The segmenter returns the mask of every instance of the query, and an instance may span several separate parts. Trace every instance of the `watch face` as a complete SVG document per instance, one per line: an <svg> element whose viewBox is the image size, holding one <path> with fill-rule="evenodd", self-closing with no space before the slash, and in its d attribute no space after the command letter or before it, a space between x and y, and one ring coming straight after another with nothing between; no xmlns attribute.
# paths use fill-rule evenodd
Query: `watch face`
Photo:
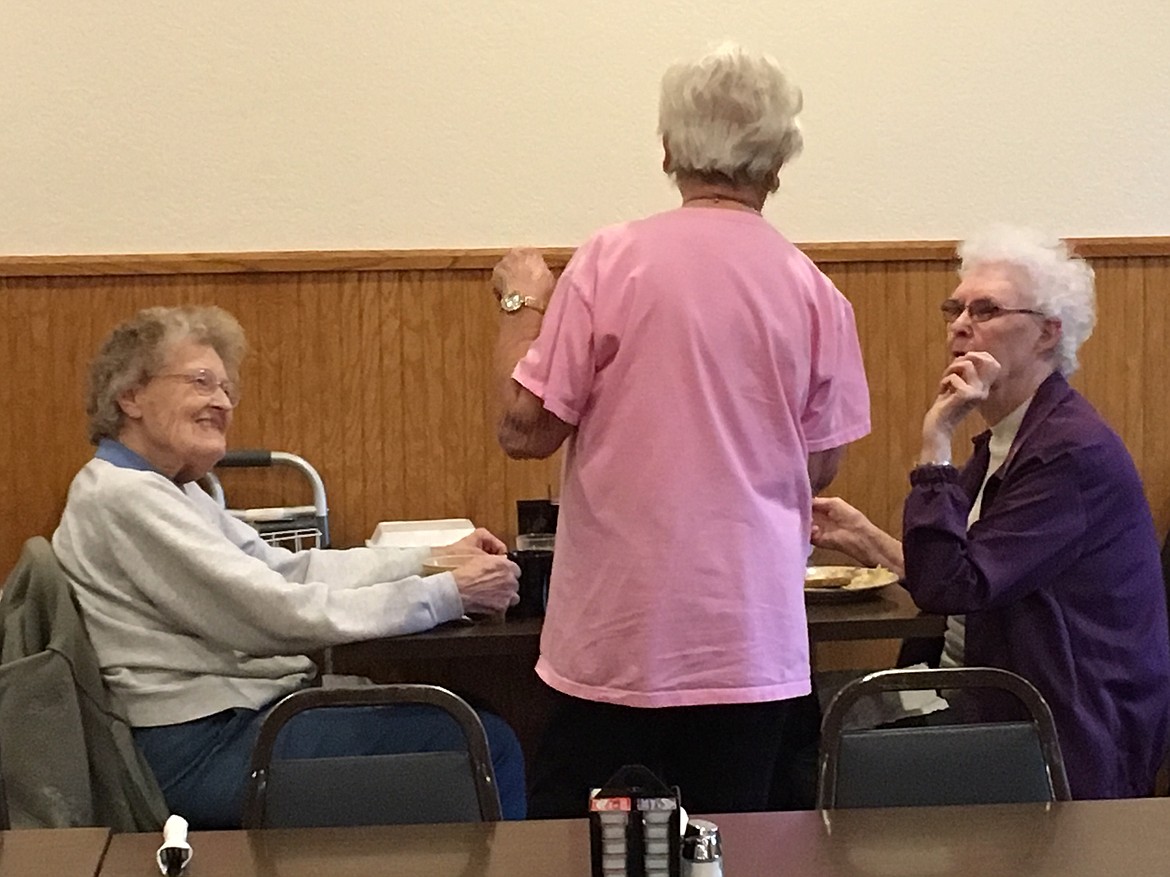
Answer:
<svg viewBox="0 0 1170 877"><path fill-rule="evenodd" d="M523 297L517 292L510 292L501 297L500 302L501 308L507 312L514 312L519 310L523 305Z"/></svg>

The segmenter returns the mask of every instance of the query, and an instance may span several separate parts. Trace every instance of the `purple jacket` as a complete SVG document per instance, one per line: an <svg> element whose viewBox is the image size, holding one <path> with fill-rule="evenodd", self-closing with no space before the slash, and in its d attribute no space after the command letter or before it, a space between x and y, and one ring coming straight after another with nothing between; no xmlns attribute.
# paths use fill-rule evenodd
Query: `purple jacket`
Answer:
<svg viewBox="0 0 1170 877"><path fill-rule="evenodd" d="M1074 798L1108 798L1149 795L1170 731L1170 634L1158 542L1139 476L1125 445L1088 402L1055 373L1039 387L1001 470L986 483L980 519L967 531L967 516L988 467L988 432L976 437L973 456L961 472L945 466L914 470L904 510L906 585L919 607L928 612L967 615L965 664L1004 668L1025 677L1037 687L1052 708Z"/></svg>

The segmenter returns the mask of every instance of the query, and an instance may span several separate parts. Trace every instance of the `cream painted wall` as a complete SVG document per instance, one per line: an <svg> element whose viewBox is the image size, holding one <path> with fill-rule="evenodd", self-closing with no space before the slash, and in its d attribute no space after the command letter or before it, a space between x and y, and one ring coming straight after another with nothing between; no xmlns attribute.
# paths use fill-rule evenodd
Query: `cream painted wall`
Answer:
<svg viewBox="0 0 1170 877"><path fill-rule="evenodd" d="M600 225L671 206L674 194L661 173L655 132L658 77L668 63L729 37L778 56L805 91L806 152L787 172L767 214L797 241L950 238L996 218L1039 224L1065 235L1170 235L1170 5L1164 0L785 0L541 0L202 0L195 2L4 0L0 5L0 254L178 252L576 244Z"/></svg>

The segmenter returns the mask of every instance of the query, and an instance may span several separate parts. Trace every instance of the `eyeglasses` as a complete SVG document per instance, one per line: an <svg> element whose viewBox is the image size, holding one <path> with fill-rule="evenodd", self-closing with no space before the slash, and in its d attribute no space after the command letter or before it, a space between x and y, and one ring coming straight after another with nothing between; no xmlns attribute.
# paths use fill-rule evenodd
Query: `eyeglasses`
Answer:
<svg viewBox="0 0 1170 877"><path fill-rule="evenodd" d="M940 308L944 319L949 325L959 318L965 311L972 322L981 323L994 319L1004 315L1021 313L1042 316L1048 316L1042 312L1034 309L1003 307L990 298L976 298L965 305L956 299L948 299L942 302Z"/></svg>
<svg viewBox="0 0 1170 877"><path fill-rule="evenodd" d="M239 404L241 396L240 386L231 380L219 380L215 373L208 369L204 368L189 372L154 375L155 378L175 378L184 380L193 386L200 395L207 397L213 397L218 389L222 389L230 404L234 407Z"/></svg>

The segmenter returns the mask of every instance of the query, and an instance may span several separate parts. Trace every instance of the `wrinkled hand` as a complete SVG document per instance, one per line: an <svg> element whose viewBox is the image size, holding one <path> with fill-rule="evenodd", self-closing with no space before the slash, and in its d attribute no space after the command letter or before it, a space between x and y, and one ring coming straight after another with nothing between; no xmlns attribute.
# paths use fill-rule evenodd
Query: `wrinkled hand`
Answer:
<svg viewBox="0 0 1170 877"><path fill-rule="evenodd" d="M866 538L876 527L863 513L838 497L814 497L812 501L812 525L810 535L810 540L814 546L839 551L859 559L862 553L861 546Z"/></svg>
<svg viewBox="0 0 1170 877"><path fill-rule="evenodd" d="M509 292L517 292L524 296L532 296L542 307L546 307L555 287L555 280L552 274L539 251L531 248L515 248L507 253L493 269L492 282L496 296L500 297Z"/></svg>
<svg viewBox="0 0 1170 877"><path fill-rule="evenodd" d="M485 553L491 555L504 555L507 551L506 545L487 530L483 528L477 528L473 533L449 545L432 549L432 556Z"/></svg>
<svg viewBox="0 0 1170 877"><path fill-rule="evenodd" d="M475 557L465 564L451 571L463 602L464 612L468 614L500 614L519 601L518 588L519 567L513 562L502 556L485 554Z"/></svg>
<svg viewBox="0 0 1170 877"><path fill-rule="evenodd" d="M975 408L978 404L986 399L1001 369L999 362L989 353L981 351L972 351L955 358L947 367L940 382L938 395L924 418L923 433L925 441L944 436L948 442L955 429Z"/></svg>

